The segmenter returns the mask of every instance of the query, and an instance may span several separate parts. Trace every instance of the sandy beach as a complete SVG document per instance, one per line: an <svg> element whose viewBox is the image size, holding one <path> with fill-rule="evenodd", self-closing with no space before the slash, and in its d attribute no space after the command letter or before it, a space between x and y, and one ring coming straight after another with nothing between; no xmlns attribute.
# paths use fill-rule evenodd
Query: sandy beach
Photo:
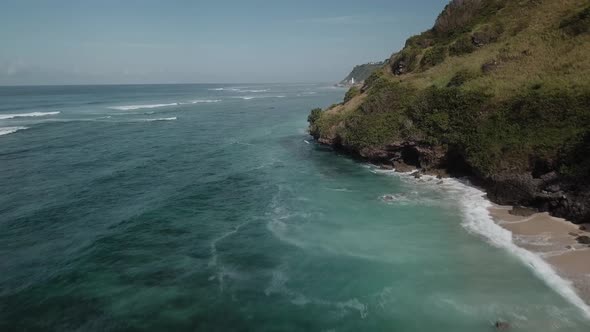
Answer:
<svg viewBox="0 0 590 332"><path fill-rule="evenodd" d="M490 214L498 225L512 232L514 243L519 246L539 255L552 266L559 275L571 282L585 303L590 304L590 246L586 244L579 244L576 238L583 235L590 236L590 224L585 224L586 230L580 230L580 225L576 225L563 219L553 217L546 213L536 213L529 216L517 216L510 213L513 207L495 205L490 209Z"/></svg>

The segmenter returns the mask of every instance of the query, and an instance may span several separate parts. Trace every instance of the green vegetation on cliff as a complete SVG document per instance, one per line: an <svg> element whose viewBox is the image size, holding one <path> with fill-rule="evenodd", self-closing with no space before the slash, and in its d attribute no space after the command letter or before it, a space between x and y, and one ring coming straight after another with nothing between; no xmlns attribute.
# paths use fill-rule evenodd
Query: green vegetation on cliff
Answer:
<svg viewBox="0 0 590 332"><path fill-rule="evenodd" d="M443 148L459 153L473 171L484 178L509 172L541 174L555 170L565 177L587 182L590 171L590 157L588 144L590 136L590 7L587 0L525 0L519 1L497 0L453 0L441 13L432 29L408 39L404 48L368 78L361 92L355 90L348 93L344 104L324 111L315 110L310 119L310 132L322 142L340 146L368 158L373 158L372 152L386 150L391 146L409 143Z"/></svg>

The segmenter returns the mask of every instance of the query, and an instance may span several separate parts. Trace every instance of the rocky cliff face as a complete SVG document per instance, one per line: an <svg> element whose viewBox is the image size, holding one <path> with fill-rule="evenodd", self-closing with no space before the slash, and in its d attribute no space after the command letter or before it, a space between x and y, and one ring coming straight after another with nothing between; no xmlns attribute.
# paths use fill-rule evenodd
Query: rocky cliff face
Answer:
<svg viewBox="0 0 590 332"><path fill-rule="evenodd" d="M317 112L310 120L310 132L318 141L382 166L403 171L418 169L422 172L442 176L469 176L487 189L489 198L496 203L529 206L577 222L590 222L590 79L590 7L585 0L552 1L548 0L509 1L504 0L453 0L443 11L432 29L408 39L404 48L393 55L388 63L369 77L359 94L327 110Z"/></svg>
<svg viewBox="0 0 590 332"><path fill-rule="evenodd" d="M533 208L541 212L548 212L555 216L567 219L577 223L586 223L590 221L590 186L583 182L577 182L552 170L542 174L536 174L532 171L512 172L507 171L490 175L479 174L465 158L463 152L441 145L434 145L404 140L379 148L367 147L359 150L342 144L342 138L338 137L327 138L319 136L314 137L322 144L330 145L338 150L357 158L371 162L385 169L394 169L400 172L412 172L417 171L421 174L433 175L439 177L467 177L473 182L485 188L489 199L498 204L505 205L525 206Z"/></svg>

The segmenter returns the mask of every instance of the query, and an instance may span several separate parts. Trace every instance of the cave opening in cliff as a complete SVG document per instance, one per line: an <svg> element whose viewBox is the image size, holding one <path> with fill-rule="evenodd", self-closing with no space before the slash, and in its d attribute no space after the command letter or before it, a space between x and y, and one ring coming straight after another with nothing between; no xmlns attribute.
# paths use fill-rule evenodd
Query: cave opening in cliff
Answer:
<svg viewBox="0 0 590 332"><path fill-rule="evenodd" d="M455 177L470 176L474 175L473 169L466 160L462 153L455 149L449 149L446 156L447 162L447 170L450 175Z"/></svg>
<svg viewBox="0 0 590 332"><path fill-rule="evenodd" d="M415 147L411 146L406 146L401 150L403 162L408 165L413 166L417 168L421 168L420 161L420 155L418 151Z"/></svg>

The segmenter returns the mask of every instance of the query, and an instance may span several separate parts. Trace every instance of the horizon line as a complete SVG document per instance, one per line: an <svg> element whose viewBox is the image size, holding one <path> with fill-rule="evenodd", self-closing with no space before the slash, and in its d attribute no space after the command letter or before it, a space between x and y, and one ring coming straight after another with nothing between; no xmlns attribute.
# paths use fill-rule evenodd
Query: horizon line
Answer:
<svg viewBox="0 0 590 332"><path fill-rule="evenodd" d="M213 83L94 83L66 84L62 84L58 83L54 84L18 84L8 85L0 84L0 88L13 87L49 87L53 86L57 87L62 86L122 86L147 85L230 85L230 84L234 85L239 84L258 85L281 84L285 85L288 84L331 84L335 85L338 83L328 82L324 81L324 82L319 81L315 82L307 81L309 82L257 82L259 83L251 82L235 82Z"/></svg>

